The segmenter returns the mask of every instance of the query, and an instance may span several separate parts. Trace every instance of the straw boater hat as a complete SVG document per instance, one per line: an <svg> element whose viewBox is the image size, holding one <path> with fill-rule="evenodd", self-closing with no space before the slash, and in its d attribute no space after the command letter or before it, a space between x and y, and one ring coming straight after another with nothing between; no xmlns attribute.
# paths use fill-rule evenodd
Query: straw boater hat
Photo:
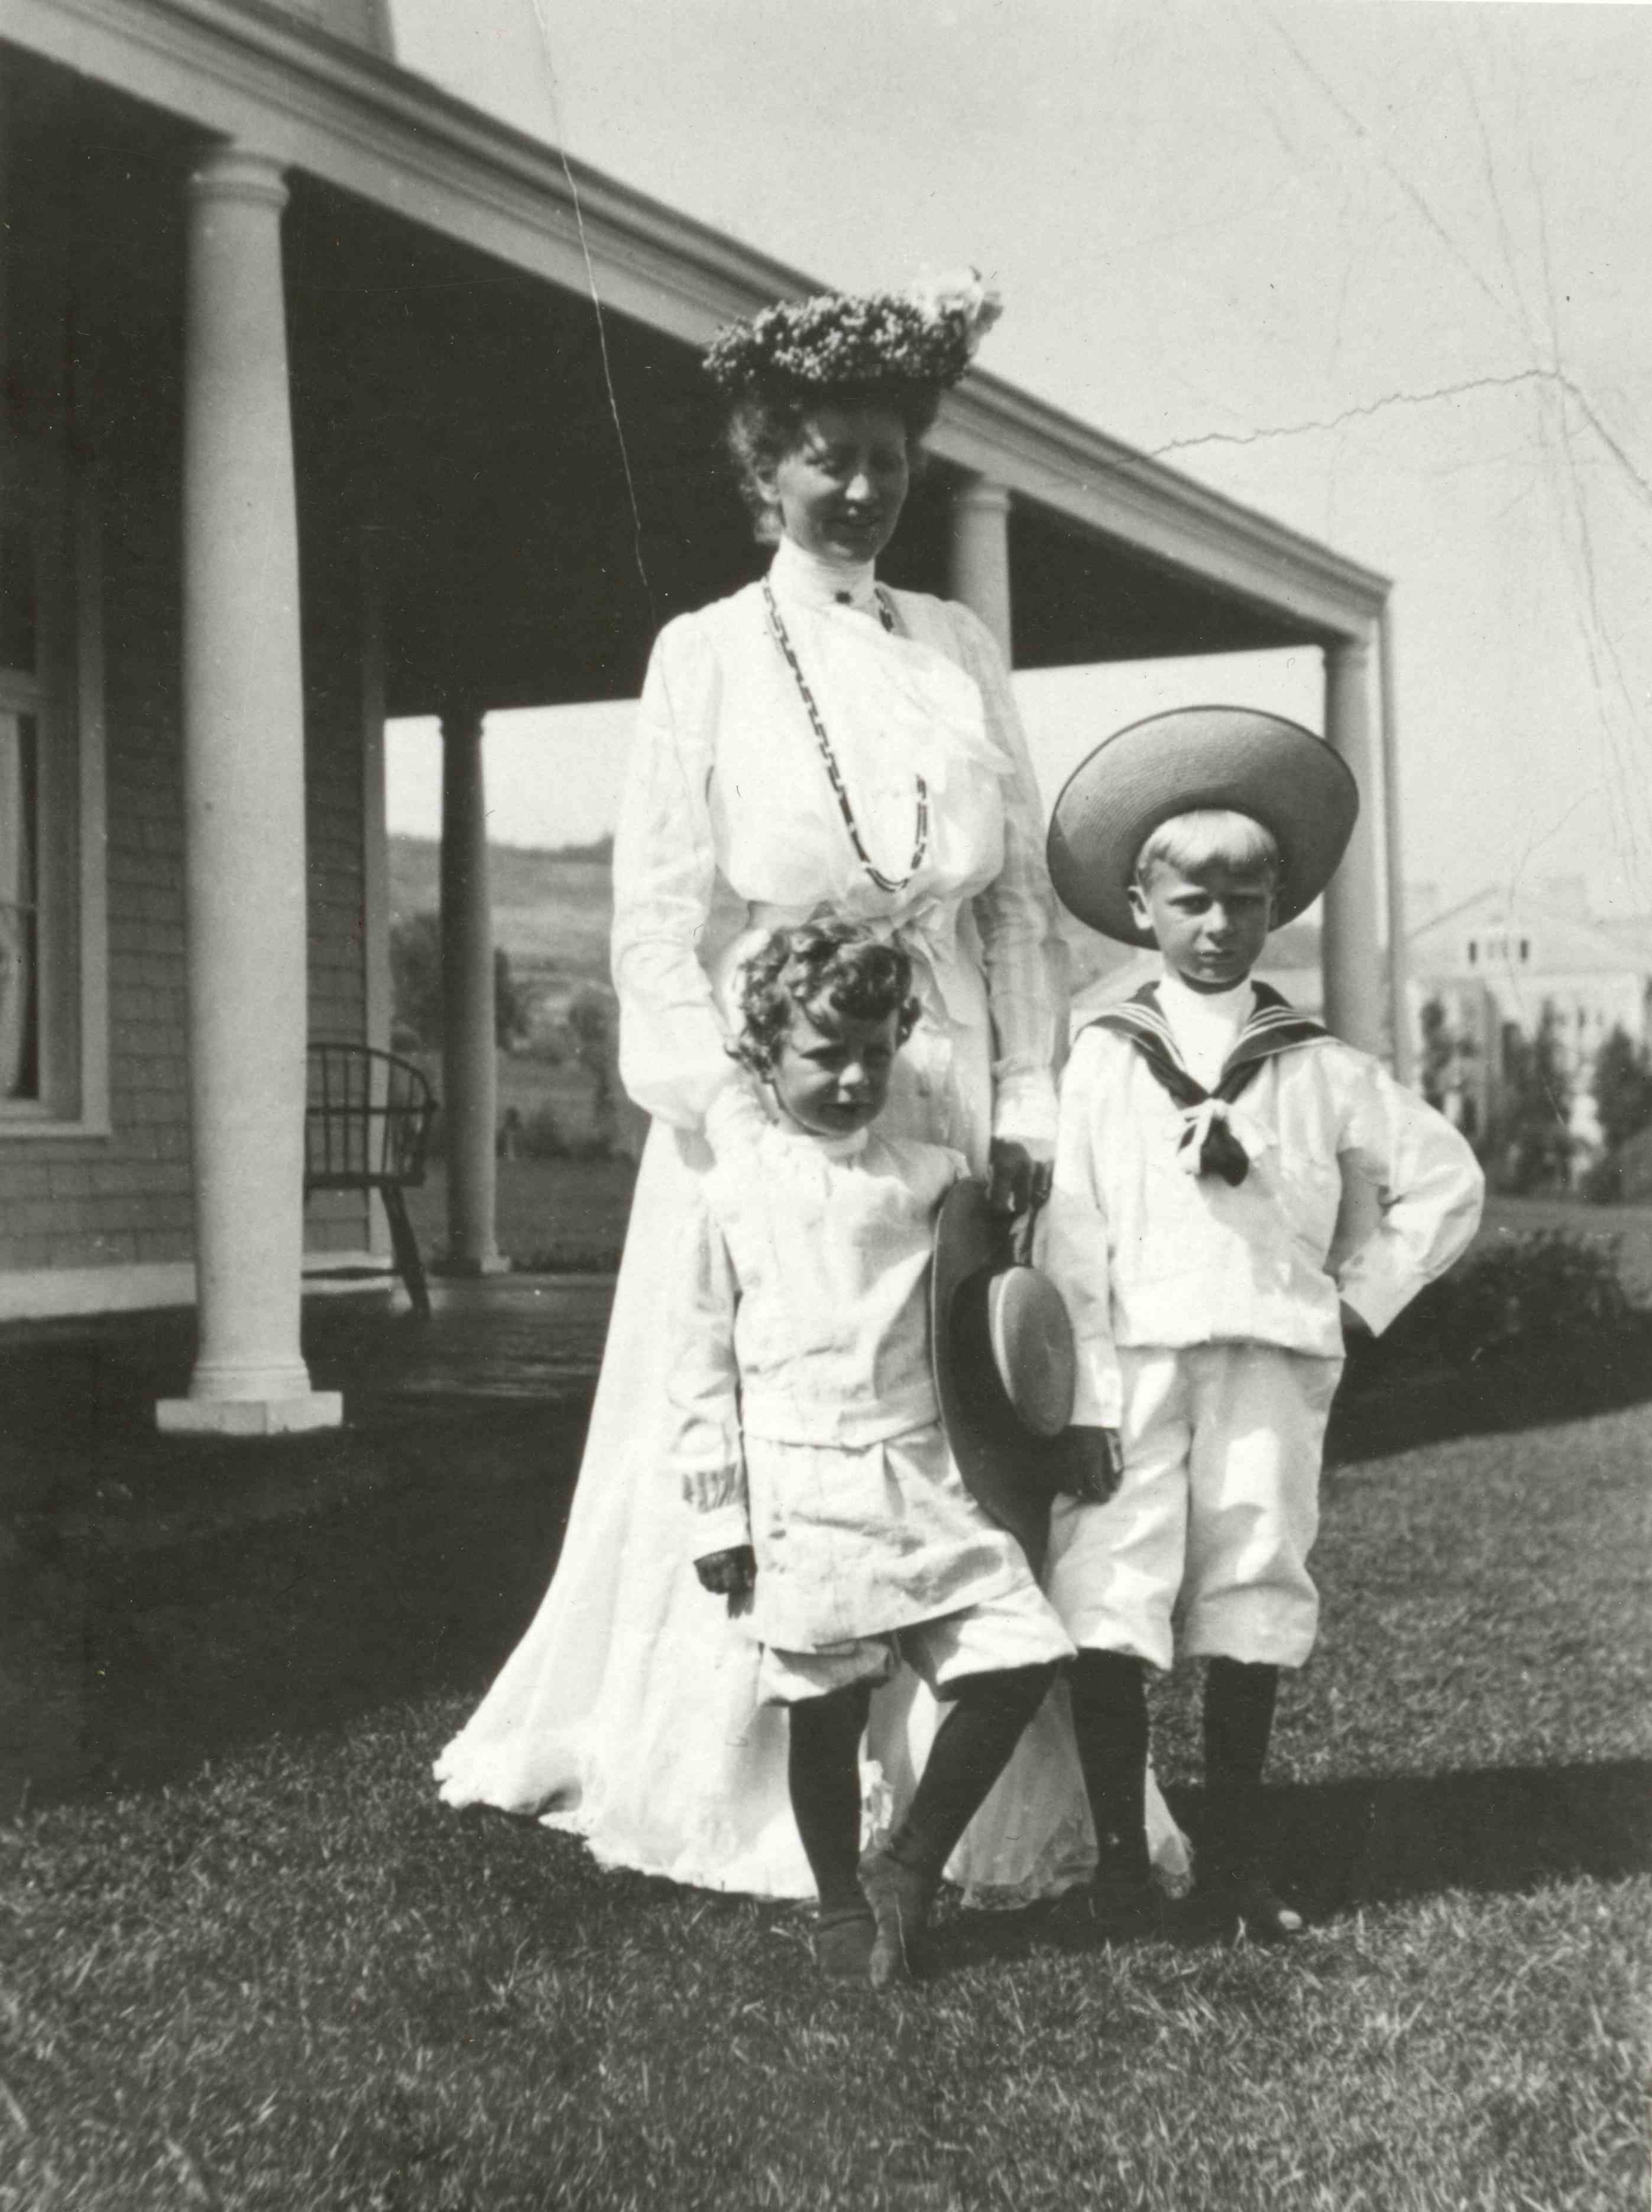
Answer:
<svg viewBox="0 0 1652 2212"><path fill-rule="evenodd" d="M1138 855L1151 834L1169 817L1200 809L1231 810L1253 817L1273 834L1284 865L1276 912L1278 924L1298 916L1322 892L1342 858L1355 824L1360 799L1353 776L1333 747L1301 726L1275 715L1236 707L1198 707L1163 714L1135 723L1102 741L1074 771L1056 800L1047 846L1050 875L1059 897L1078 919L1107 937L1143 945L1153 941L1130 913L1128 896Z"/></svg>
<svg viewBox="0 0 1652 2212"><path fill-rule="evenodd" d="M937 1393L948 1445L967 1488L989 1516L1017 1537L1036 1573L1041 1571L1048 1542L1049 1508L1061 1464L1057 1441L1071 1421L1076 1381L1076 1356L1071 1324L1060 1293L1047 1275L1010 1259L1011 1225L992 1208L984 1183L965 1179L954 1186L939 1210L932 1274L932 1340Z"/></svg>

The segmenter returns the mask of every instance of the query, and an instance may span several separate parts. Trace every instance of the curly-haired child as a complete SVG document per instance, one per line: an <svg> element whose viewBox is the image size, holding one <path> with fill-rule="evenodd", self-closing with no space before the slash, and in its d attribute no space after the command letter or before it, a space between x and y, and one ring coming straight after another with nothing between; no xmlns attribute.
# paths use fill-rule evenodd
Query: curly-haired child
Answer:
<svg viewBox="0 0 1652 2212"><path fill-rule="evenodd" d="M761 1647L760 1696L789 1709L791 1802L819 1896L816 1956L826 1977L886 1985L908 1972L946 1862L1072 1648L1014 1542L970 1498L948 1455L933 1393L926 1296L937 1212L965 1163L946 1149L875 1133L897 1054L916 1017L906 954L852 925L829 922L775 931L742 971L737 1054L764 1084L773 1116L703 1179L672 1365L673 1457L695 1517L695 1565L704 1587L750 1613ZM885 1844L860 1855L859 1747L872 1692L899 1661L914 1667L947 1707L910 1805Z"/></svg>

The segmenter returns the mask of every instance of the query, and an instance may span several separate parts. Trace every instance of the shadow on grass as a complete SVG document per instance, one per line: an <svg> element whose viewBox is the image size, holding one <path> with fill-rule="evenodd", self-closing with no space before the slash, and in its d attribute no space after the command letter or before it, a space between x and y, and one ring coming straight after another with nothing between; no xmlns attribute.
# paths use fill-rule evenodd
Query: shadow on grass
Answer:
<svg viewBox="0 0 1652 2212"><path fill-rule="evenodd" d="M562 1540L584 1417L538 1411L512 1424L490 1419L487 1448L501 1464L475 1471L475 1421L451 1403L425 1408L415 1433L377 1438L382 1480L343 1501L149 1548L56 1540L50 1528L26 1530L6 1564L10 1606L0 1659L0 1811L15 1805L26 1784L31 1801L163 1784L249 1741L333 1729L382 1706L442 1690L483 1687L531 1616ZM317 1452L313 1482L325 1488L326 1457Z"/></svg>
<svg viewBox="0 0 1652 2212"><path fill-rule="evenodd" d="M1386 1777L1282 1788L1273 1794L1281 1875L1311 1908L1339 1911L1449 1891L1519 1892L1564 1878L1611 1879L1652 1870L1652 1760L1625 1759L1597 1763Z"/></svg>
<svg viewBox="0 0 1652 2212"><path fill-rule="evenodd" d="M444 1316L428 1334L402 1322L334 1313L305 1333L317 1385L347 1388L348 1427L274 1443L161 1437L154 1423L155 1397L186 1382L193 1335L189 1316L144 1316L143 1326L39 1334L7 1346L0 1433L32 1443L7 1468L0 1530L0 1808L170 1782L239 1746L276 1735L328 1731L381 1706L444 1690L481 1689L532 1614L562 1540L606 1310L606 1295L595 1285L497 1313Z"/></svg>
<svg viewBox="0 0 1652 2212"><path fill-rule="evenodd" d="M1282 1788L1270 1792L1278 1883L1319 1925L1358 1911L1453 1893L1515 1894L1580 1879L1610 1881L1652 1871L1652 1761L1627 1759L1595 1764L1390 1777ZM938 1972L1021 1954L1035 1946L1085 1951L1103 1940L1077 1894L1023 1911L954 1916L947 1924L935 1963ZM1167 1912L1163 1932L1173 1940L1200 1942L1227 1933L1195 1896ZM1198 1791L1170 1791L1173 1809L1197 1843L1203 1807Z"/></svg>
<svg viewBox="0 0 1652 2212"><path fill-rule="evenodd" d="M1479 1364L1428 1369L1412 1351L1404 1361L1393 1356L1382 1340L1355 1345L1333 1410L1326 1452L1329 1465L1351 1464L1473 1435L1507 1433L1552 1425L1652 1401L1652 1316L1637 1316L1634 1326L1582 1352L1575 1345L1510 1346Z"/></svg>

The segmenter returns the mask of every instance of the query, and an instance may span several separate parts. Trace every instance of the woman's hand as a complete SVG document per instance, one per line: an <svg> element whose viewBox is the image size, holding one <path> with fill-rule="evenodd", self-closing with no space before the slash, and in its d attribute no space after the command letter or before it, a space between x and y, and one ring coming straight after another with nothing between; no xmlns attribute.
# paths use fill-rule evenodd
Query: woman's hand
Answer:
<svg viewBox="0 0 1652 2212"><path fill-rule="evenodd" d="M993 1137L989 1148L989 1200L994 1211L1009 1215L1019 1215L1042 1206L1049 1194L1054 1164L1054 1145L1044 1141Z"/></svg>

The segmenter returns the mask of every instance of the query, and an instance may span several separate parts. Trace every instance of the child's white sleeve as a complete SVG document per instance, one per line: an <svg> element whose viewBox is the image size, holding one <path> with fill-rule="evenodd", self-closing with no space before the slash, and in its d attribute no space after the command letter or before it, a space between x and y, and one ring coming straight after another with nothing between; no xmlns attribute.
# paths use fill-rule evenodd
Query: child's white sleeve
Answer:
<svg viewBox="0 0 1652 2212"><path fill-rule="evenodd" d="M1090 1103L1098 1037L1087 1033L1079 1036L1063 1079L1051 1195L1040 1218L1036 1257L1061 1293L1072 1325L1077 1352L1077 1383L1072 1419L1075 1425L1117 1428L1121 1416L1121 1384L1111 1323L1107 1224L1096 1170L1096 1134Z"/></svg>
<svg viewBox="0 0 1652 2212"><path fill-rule="evenodd" d="M725 1241L701 1196L697 1194L683 1232L671 1299L671 1337L668 1349L669 1462L695 1520L690 1540L695 1559L748 1544L750 1539L738 1406L738 1380L734 1343L734 1318L738 1291Z"/></svg>
<svg viewBox="0 0 1652 2212"><path fill-rule="evenodd" d="M1467 1247L1479 1224L1484 1198L1484 1176L1468 1145L1444 1117L1372 1062L1359 1066L1339 1148L1339 1162L1373 1187L1380 1215L1376 1227L1338 1269L1339 1295L1377 1334L1382 1333L1425 1285L1443 1273Z"/></svg>

